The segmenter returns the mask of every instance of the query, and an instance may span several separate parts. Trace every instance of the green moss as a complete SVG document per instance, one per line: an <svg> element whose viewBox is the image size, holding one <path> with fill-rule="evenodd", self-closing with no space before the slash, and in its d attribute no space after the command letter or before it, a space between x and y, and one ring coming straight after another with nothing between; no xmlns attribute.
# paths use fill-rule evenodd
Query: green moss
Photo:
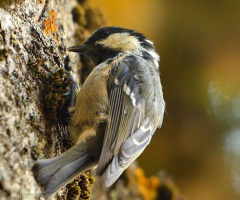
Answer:
<svg viewBox="0 0 240 200"><path fill-rule="evenodd" d="M36 61L32 62L29 62L28 65L29 69L33 76L37 77L38 79L42 80L46 79L47 75L46 72L42 69L42 65L43 65L42 59L38 58L37 57Z"/></svg>
<svg viewBox="0 0 240 200"><path fill-rule="evenodd" d="M41 139L39 139L34 141L35 143L35 144L32 149L31 154L34 159L43 158L44 158L44 153L43 155L44 150L43 150L45 147L47 143L47 141L43 138Z"/></svg>
<svg viewBox="0 0 240 200"><path fill-rule="evenodd" d="M45 108L48 109L52 110L61 109L66 102L69 98L69 97L68 93L70 88L69 87L71 81L67 72L62 68L61 68L56 72L49 75L44 69L44 65L43 61L39 58L34 62L30 62L28 65L29 69L33 76L34 76L40 80L43 85L44 88L42 101L44 105Z"/></svg>
<svg viewBox="0 0 240 200"><path fill-rule="evenodd" d="M67 185L68 192L67 195L67 199L72 200L76 200L80 199L81 189L79 185L78 187L78 183L75 179L73 182Z"/></svg>
<svg viewBox="0 0 240 200"><path fill-rule="evenodd" d="M70 96L66 94L69 92L69 85L71 80L70 79L68 75L63 68L62 68L55 72L55 73L50 75L46 82L46 84L44 100L45 107L52 110L61 109L68 99L69 97Z"/></svg>
<svg viewBox="0 0 240 200"><path fill-rule="evenodd" d="M93 182L94 184L95 180L93 176L90 176L89 172L87 172L79 176L73 181L67 185L68 192L67 195L67 199L70 200L89 200L92 190Z"/></svg>

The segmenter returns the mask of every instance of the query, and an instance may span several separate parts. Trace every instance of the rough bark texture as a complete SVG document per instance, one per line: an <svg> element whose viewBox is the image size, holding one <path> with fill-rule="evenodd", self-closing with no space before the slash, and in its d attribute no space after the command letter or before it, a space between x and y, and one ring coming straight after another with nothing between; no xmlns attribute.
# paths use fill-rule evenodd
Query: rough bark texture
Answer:
<svg viewBox="0 0 240 200"><path fill-rule="evenodd" d="M1 0L0 5L0 140L0 200L11 199L44 199L41 192L41 188L35 181L31 169L34 160L41 158L54 157L72 146L71 139L67 127L68 120L67 109L68 98L65 94L68 90L69 81L67 71L71 71L81 84L93 68L92 64L86 57L81 57L81 63L77 54L68 54L66 48L72 45L82 43L90 34L94 30L105 23L99 10L90 6L87 0L27 0L11 1ZM94 185L92 199L166 199L179 199L177 190L171 190L172 186L156 177L146 178L142 171L132 166L111 189L105 189L99 179ZM53 199L89 199L94 179L86 172L59 192ZM159 190L163 186L163 190Z"/></svg>
<svg viewBox="0 0 240 200"><path fill-rule="evenodd" d="M86 1L81 4L73 0L57 0L53 1L35 0L27 0L25 1L2 1L0 11L0 123L0 136L1 140L0 147L0 199L43 199L40 188L35 181L32 174L31 167L35 159L46 157L52 157L62 152L71 146L71 141L66 124L67 118L60 114L65 112L61 110L62 106L67 100L63 95L68 89L65 80L67 76L64 70L56 71L60 69L72 70L76 73L79 69L80 64L77 54L68 55L65 47L81 42L94 29L102 23L100 18L99 23L84 19L87 12L94 16L98 11L91 8ZM60 192L59 197L64 199L66 194ZM81 17L84 21L80 21ZM78 78L77 72L75 75ZM75 13L72 14L73 9ZM75 35L81 35L81 37Z"/></svg>

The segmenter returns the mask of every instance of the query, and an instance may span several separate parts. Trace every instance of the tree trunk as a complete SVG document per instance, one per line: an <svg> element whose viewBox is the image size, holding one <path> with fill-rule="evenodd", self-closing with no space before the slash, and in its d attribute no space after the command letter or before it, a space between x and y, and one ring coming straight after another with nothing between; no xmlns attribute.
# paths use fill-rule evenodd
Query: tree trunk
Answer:
<svg viewBox="0 0 240 200"><path fill-rule="evenodd" d="M24 1L1 1L0 6L0 106L0 180L0 199L43 199L40 188L34 179L31 169L32 164L37 158L52 157L64 151L71 146L71 141L68 130L66 125L67 117L61 114L64 110L64 104L67 100L63 94L68 90L67 86L65 82L66 76L65 70L73 70L75 77L79 79L80 63L77 54L68 55L66 48L71 45L82 42L89 35L91 31L104 23L98 10L91 8L87 1L63 0L26 0ZM58 198L64 199L66 194L60 192ZM86 66L84 72L86 74Z"/></svg>

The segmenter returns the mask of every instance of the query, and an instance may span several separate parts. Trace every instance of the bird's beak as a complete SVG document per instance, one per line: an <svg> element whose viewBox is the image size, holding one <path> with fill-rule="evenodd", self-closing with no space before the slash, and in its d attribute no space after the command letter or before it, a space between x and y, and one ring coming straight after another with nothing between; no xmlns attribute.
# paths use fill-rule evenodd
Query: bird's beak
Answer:
<svg viewBox="0 0 240 200"><path fill-rule="evenodd" d="M87 50L89 46L84 44L82 45L69 47L67 50L70 51L79 53L83 53L87 51L85 50Z"/></svg>

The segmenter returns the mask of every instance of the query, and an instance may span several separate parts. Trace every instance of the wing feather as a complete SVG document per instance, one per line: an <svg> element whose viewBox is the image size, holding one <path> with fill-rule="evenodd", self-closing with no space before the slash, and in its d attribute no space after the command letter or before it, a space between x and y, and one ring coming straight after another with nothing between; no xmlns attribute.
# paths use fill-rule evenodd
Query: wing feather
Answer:
<svg viewBox="0 0 240 200"><path fill-rule="evenodd" d="M118 127L119 116L121 111L122 98L123 92L120 87L115 87L111 92L110 96L110 100L109 111L110 121L107 125L106 130L107 133L114 133L112 134L105 134L104 141L104 145L101 155L102 162L99 162L98 165L98 172L97 170L98 175L102 175L105 170L105 165L108 165L112 158L112 153L111 148L114 143L115 140L116 142L116 134Z"/></svg>
<svg viewBox="0 0 240 200"><path fill-rule="evenodd" d="M150 129L149 119L145 119L139 128L123 143L119 152L113 159L107 170L106 177L106 186L111 186L118 178L127 167L140 155L149 143L151 139ZM135 140L139 141L137 142L137 144ZM149 127L146 128L146 126L149 126Z"/></svg>
<svg viewBox="0 0 240 200"><path fill-rule="evenodd" d="M98 162L97 175L102 175L106 171L106 185L108 186L112 185L127 167L139 156L149 143L151 138L150 129L150 120L145 115L145 101L144 97L141 97L139 85L139 81L135 76L133 68L138 68L138 66L131 66L133 62L128 62L127 60L123 60L112 67L108 80L109 104L109 114L110 120L108 121L105 133L102 151Z"/></svg>

